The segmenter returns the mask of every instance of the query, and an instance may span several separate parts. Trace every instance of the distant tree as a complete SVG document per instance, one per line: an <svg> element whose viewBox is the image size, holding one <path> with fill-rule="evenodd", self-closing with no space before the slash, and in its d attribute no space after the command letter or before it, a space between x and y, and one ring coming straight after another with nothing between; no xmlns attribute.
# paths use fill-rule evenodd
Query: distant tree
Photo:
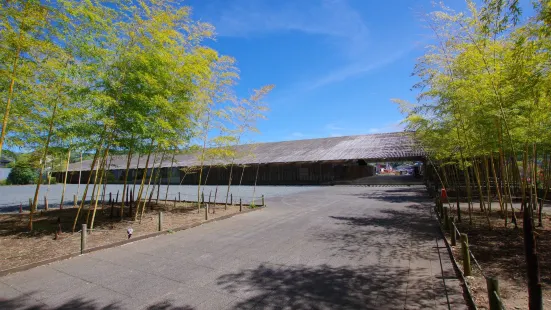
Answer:
<svg viewBox="0 0 551 310"><path fill-rule="evenodd" d="M36 170L26 163L22 162L23 163L16 163L10 172L6 181L10 184L20 185L29 184L33 184L36 179L38 174Z"/></svg>

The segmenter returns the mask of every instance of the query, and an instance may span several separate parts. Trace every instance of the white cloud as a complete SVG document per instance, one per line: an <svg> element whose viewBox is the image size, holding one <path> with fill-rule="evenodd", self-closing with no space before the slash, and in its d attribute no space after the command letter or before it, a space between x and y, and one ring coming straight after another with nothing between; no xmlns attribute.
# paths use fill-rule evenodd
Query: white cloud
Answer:
<svg viewBox="0 0 551 310"><path fill-rule="evenodd" d="M211 15L214 15L214 22L219 36L236 37L252 37L266 34L289 31L294 31L314 35L324 36L332 46L337 48L345 55L354 55L364 52L368 47L368 41L369 31L360 14L347 4L346 0L287 1L245 0L234 0L228 2L229 6L212 6Z"/></svg>
<svg viewBox="0 0 551 310"><path fill-rule="evenodd" d="M235 37L249 37L260 36L273 33L294 31L323 37L329 42L329 46L340 51L337 55L344 56L346 60L343 64L319 76L310 77L301 83L297 83L298 91L310 91L328 85L363 75L368 72L393 63L410 50L399 51L383 59L374 59L367 56L371 47L369 30L360 13L348 4L347 0L276 1L262 0L233 0L226 2L216 2L211 7L210 15L214 18L213 22L220 36Z"/></svg>
<svg viewBox="0 0 551 310"><path fill-rule="evenodd" d="M331 84L362 75L378 68L383 67L394 62L398 60L410 50L403 50L395 53L384 59L379 60L372 62L365 62L362 60L353 63L349 65L335 70L328 73L327 74L309 82L309 85L307 86L307 90L312 90Z"/></svg>
<svg viewBox="0 0 551 310"><path fill-rule="evenodd" d="M377 133L396 132L403 131L405 128L401 121L394 121L396 122L392 122L388 123L381 127L369 128L367 132L370 133Z"/></svg>
<svg viewBox="0 0 551 310"><path fill-rule="evenodd" d="M326 125L325 128L326 129L330 131L342 130L345 128L341 126L336 124L337 123L330 123Z"/></svg>

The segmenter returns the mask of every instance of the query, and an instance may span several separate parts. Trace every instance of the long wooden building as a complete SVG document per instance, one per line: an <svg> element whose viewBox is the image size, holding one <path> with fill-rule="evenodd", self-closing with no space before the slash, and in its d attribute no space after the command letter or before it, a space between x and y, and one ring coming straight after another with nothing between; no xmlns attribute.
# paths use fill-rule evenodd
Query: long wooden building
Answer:
<svg viewBox="0 0 551 310"><path fill-rule="evenodd" d="M231 166L231 159L221 160L207 160L204 165L202 179L207 184L228 184L231 172L233 184L254 184L255 180L260 185L328 184L372 176L376 170L370 163L383 161L424 160L424 152L417 147L411 132L398 132L388 133L301 140L241 145L235 147L236 158ZM198 153L176 155L173 163L168 155L161 162L161 155L156 156L155 169L161 168L161 183L182 184L197 184L199 176L198 169L200 163ZM113 156L108 159L111 182L122 183L127 161L127 156ZM91 160L80 163L74 163L69 166L69 183L77 183L80 174L82 182L86 181L90 172ZM136 155L131 159L129 177L129 182L143 175L145 166L145 155L141 156ZM153 169L149 168L147 172L148 176Z"/></svg>

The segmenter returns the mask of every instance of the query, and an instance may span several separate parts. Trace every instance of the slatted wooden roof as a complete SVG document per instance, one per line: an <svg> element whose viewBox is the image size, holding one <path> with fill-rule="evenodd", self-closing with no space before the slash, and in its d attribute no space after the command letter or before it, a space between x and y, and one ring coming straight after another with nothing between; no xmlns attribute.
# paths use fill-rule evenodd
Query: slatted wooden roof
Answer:
<svg viewBox="0 0 551 310"><path fill-rule="evenodd" d="M411 132L387 133L336 137L288 141L241 145L236 147L236 152L238 156L235 160L235 164L254 164L331 161L354 160L363 159L367 161L406 160L418 160L424 158L424 152L416 145ZM199 165L198 154L182 154L175 156L174 167L191 167ZM111 162L110 169L126 169L126 156L114 156ZM171 159L169 155L162 163L157 159L154 167L171 167ZM74 163L69 166L69 171L78 171L81 163ZM82 170L90 170L91 160L83 162ZM137 154L131 161L131 168L135 168L138 162ZM141 157L139 168L145 168L145 159ZM215 162L206 162L205 165L225 163L219 159Z"/></svg>

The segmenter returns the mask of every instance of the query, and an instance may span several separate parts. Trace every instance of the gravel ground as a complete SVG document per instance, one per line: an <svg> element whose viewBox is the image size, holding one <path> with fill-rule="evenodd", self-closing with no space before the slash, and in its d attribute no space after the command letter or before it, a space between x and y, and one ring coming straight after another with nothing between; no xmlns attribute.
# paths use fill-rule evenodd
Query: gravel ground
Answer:
<svg viewBox="0 0 551 310"><path fill-rule="evenodd" d="M233 196L235 202L241 197L244 203L249 203L253 198L253 191L258 199L263 195L267 198L285 196L317 188L316 186L257 186L255 191L253 186L232 186L230 192ZM28 207L29 198L33 198L36 186L34 185L22 185L18 186L0 186L0 213L7 212L16 212L19 208L19 204L22 204L24 209ZM39 197L39 208L43 207L44 196L47 195L50 207L58 207L60 202L63 184L56 184L49 187L47 185L41 186ZM169 188L169 201L177 198L179 192L182 200L196 200L197 196L197 186L189 185L171 185ZM77 193L78 185L74 184L68 184L66 188L65 200L67 204L72 205L73 201L73 195ZM123 185L115 184L117 185L107 185L106 192L115 195L118 191L122 194ZM227 186L219 186L216 202L224 202ZM214 200L214 195L216 190L216 186L202 186L205 195L205 199L208 200L208 196L212 191L212 200ZM166 193L166 185L161 185L160 196L163 200ZM81 184L78 199L81 200L85 185ZM87 199L91 198L91 186L88 192Z"/></svg>

